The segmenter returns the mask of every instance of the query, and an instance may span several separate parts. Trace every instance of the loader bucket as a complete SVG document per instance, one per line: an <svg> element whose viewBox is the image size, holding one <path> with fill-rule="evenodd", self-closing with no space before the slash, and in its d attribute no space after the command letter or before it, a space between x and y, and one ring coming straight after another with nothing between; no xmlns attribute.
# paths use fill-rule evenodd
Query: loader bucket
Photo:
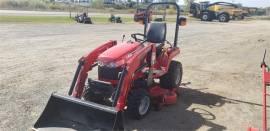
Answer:
<svg viewBox="0 0 270 131"><path fill-rule="evenodd" d="M53 93L50 98L45 109L35 124L33 130L42 131L63 131L61 130L68 131L96 131L119 130L123 130L123 116L122 112L116 111L114 107L111 107L91 102L81 100L73 97L56 94Z"/></svg>

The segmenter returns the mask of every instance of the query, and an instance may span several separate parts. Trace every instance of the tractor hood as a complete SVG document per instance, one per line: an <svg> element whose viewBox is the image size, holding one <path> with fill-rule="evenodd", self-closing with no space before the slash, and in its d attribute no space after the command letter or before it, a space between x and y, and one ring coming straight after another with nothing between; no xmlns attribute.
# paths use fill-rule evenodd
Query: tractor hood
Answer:
<svg viewBox="0 0 270 131"><path fill-rule="evenodd" d="M134 43L122 43L118 44L115 46L109 49L104 52L98 57L98 61L100 65L107 65L112 62L117 63L118 63L117 66L121 64L120 63L124 62L122 61L128 59L129 56L132 55L132 51L133 52L140 47L140 43L136 42L132 42ZM121 60L122 62L120 62Z"/></svg>

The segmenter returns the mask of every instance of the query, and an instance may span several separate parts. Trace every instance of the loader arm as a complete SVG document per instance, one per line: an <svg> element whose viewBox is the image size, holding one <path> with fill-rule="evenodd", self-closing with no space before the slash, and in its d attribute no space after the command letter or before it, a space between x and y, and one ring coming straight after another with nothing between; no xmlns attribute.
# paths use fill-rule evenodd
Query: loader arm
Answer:
<svg viewBox="0 0 270 131"><path fill-rule="evenodd" d="M93 51L87 54L81 58L80 58L79 62L80 64L78 68L78 75L75 75L75 76L72 83L70 90L72 93L71 95L76 98L81 98L85 84L85 82L88 76L88 71L92 70L93 66L95 66L97 58L99 55L108 49L116 45L118 43L115 41L110 41L106 43L93 50Z"/></svg>
<svg viewBox="0 0 270 131"><path fill-rule="evenodd" d="M118 100L117 98L116 109L119 111L123 111L125 107L128 94L132 87L133 77L135 77L135 74L137 70L141 68L142 64L141 61L146 58L147 54L150 52L152 52L151 57L151 65L150 70L153 69L154 64L156 61L156 57L155 53L156 48L154 44L150 43L148 43L150 44L137 51L135 51L135 52L132 56L126 63L127 74L125 76L120 90Z"/></svg>

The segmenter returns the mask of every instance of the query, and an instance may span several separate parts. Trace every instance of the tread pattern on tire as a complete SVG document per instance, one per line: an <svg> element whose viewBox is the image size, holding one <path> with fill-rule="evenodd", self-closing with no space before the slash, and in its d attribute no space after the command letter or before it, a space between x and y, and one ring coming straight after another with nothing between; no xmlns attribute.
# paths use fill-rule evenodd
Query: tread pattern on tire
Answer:
<svg viewBox="0 0 270 131"><path fill-rule="evenodd" d="M229 22L230 20L230 15L226 13L223 13L219 15L218 18L219 22ZM225 15L226 16L226 20L225 21L221 21L219 17L222 15Z"/></svg>
<svg viewBox="0 0 270 131"><path fill-rule="evenodd" d="M149 113L151 102L150 104L148 110L144 115L140 115L139 112L139 108L141 100L143 97L148 96L150 99L150 97L147 91L145 90L147 89L140 88L136 88L138 89L133 89L130 93L128 97L128 101L127 103L128 107L127 108L127 112L130 117L134 119L139 119L137 120L141 119L148 114L148 111Z"/></svg>
<svg viewBox="0 0 270 131"><path fill-rule="evenodd" d="M160 78L160 83L161 87L166 89L170 89L180 86L180 85L182 81L182 76L183 72L182 65L181 63L176 61L172 61L170 64L168 72ZM176 84L175 81L175 75L180 75L180 82ZM176 68L180 68L180 74L175 74L175 70Z"/></svg>

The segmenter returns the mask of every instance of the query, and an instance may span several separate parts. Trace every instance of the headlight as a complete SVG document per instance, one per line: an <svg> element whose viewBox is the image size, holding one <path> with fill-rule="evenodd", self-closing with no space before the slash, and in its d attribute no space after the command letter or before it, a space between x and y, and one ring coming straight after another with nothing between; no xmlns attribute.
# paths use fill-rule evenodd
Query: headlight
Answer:
<svg viewBox="0 0 270 131"><path fill-rule="evenodd" d="M118 61L114 62L116 61L111 62L97 61L99 67L100 66L105 66L111 68L115 68L124 64L125 61L123 60L119 60L121 61Z"/></svg>
<svg viewBox="0 0 270 131"><path fill-rule="evenodd" d="M104 63L101 61L99 61L97 62L99 66L104 66Z"/></svg>
<svg viewBox="0 0 270 131"><path fill-rule="evenodd" d="M116 68L116 66L117 66L115 62L111 62L107 65L105 66L108 66L110 68Z"/></svg>

